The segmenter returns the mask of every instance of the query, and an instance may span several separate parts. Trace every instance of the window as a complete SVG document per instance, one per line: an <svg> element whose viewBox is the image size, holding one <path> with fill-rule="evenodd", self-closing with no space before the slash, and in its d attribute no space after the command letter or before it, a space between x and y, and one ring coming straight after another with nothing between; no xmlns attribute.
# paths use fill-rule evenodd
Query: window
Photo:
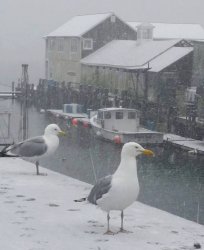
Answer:
<svg viewBox="0 0 204 250"><path fill-rule="evenodd" d="M135 119L136 117L136 113L134 111L130 111L129 113L128 111L128 119Z"/></svg>
<svg viewBox="0 0 204 250"><path fill-rule="evenodd" d="M55 40L53 39L49 39L49 48L50 50L54 50L55 48Z"/></svg>
<svg viewBox="0 0 204 250"><path fill-rule="evenodd" d="M71 41L70 47L70 51L73 53L76 53L78 49L78 40L76 38L72 38Z"/></svg>
<svg viewBox="0 0 204 250"><path fill-rule="evenodd" d="M103 112L99 111L97 117L99 119L103 119Z"/></svg>
<svg viewBox="0 0 204 250"><path fill-rule="evenodd" d="M117 112L116 113L116 119L123 119L123 112L119 111Z"/></svg>
<svg viewBox="0 0 204 250"><path fill-rule="evenodd" d="M83 39L83 49L86 50L92 50L93 48L93 39L91 39L85 38L87 39Z"/></svg>
<svg viewBox="0 0 204 250"><path fill-rule="evenodd" d="M81 105L77 105L77 113L83 113L83 106Z"/></svg>
<svg viewBox="0 0 204 250"><path fill-rule="evenodd" d="M73 107L70 105L65 105L66 107L66 113L73 113Z"/></svg>
<svg viewBox="0 0 204 250"><path fill-rule="evenodd" d="M58 51L63 51L64 49L64 39L63 38L59 38L57 42L58 42L58 49L57 47Z"/></svg>
<svg viewBox="0 0 204 250"><path fill-rule="evenodd" d="M111 119L111 112L108 111L104 113L105 120L106 119Z"/></svg>
<svg viewBox="0 0 204 250"><path fill-rule="evenodd" d="M150 30L149 29L145 29L144 31L143 29L143 39L150 39Z"/></svg>

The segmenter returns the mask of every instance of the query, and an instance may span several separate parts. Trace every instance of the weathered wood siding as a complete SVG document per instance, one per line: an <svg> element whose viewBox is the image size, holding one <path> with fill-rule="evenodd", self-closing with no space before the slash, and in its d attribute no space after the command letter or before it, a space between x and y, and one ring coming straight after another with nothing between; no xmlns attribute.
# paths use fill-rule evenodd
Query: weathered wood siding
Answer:
<svg viewBox="0 0 204 250"><path fill-rule="evenodd" d="M92 53L103 46L109 42L113 40L136 40L137 38L136 31L134 30L128 25L124 22L119 19L120 18L115 17L115 22L112 22L110 17L103 22L98 25L85 34L84 33L83 38L92 38L93 40L93 50L83 50L83 44L81 45L82 47L82 58L85 57L91 53Z"/></svg>
<svg viewBox="0 0 204 250"><path fill-rule="evenodd" d="M195 42L194 43L194 49L193 66L193 84L194 86L198 86L204 82L204 41L197 41Z"/></svg>
<svg viewBox="0 0 204 250"><path fill-rule="evenodd" d="M46 79L52 79L59 82L65 81L66 82L72 82L77 83L81 82L81 68L80 59L92 53L109 42L115 39L136 39L136 32L129 26L124 22L119 19L120 18L115 17L115 22L111 21L111 18L106 19L105 21L96 26L88 32L84 34L82 38L75 38L78 49L76 53L71 53L71 41L72 37L60 37L62 38L54 37L48 37L46 40L46 56L45 63ZM93 39L93 50L84 50L83 47L83 38L87 38ZM59 43L63 41L63 50L59 51ZM52 46L49 45L52 43Z"/></svg>
<svg viewBox="0 0 204 250"><path fill-rule="evenodd" d="M95 66L91 66L82 65L82 80L84 83L96 85L107 88L111 91L118 89L120 92L124 90L130 90L131 88L133 94L140 99L145 99L145 91L147 91L147 99L146 101L153 102L157 102L158 98L159 92L163 86L159 86L163 84L165 86L167 82L170 83L172 88L179 88L179 86L184 86L185 88L191 85L192 75L192 67L193 53L190 54L168 67L160 72L148 72L147 75L143 72L134 72L126 71L122 69L108 68ZM146 82L147 86L147 90L146 89L145 80Z"/></svg>
<svg viewBox="0 0 204 250"><path fill-rule="evenodd" d="M71 45L71 39L73 38L66 37L62 38L52 37L48 37L46 43L46 79L53 80L60 82L64 81L69 82L79 82L80 80L81 64L80 66L81 52L81 48L80 44L81 44L80 38L75 38L76 40L77 51L73 53L70 49ZM63 39L59 41L62 42L63 40L63 50L59 50L58 47L59 39ZM52 40L53 44L52 49L50 45L50 44Z"/></svg>

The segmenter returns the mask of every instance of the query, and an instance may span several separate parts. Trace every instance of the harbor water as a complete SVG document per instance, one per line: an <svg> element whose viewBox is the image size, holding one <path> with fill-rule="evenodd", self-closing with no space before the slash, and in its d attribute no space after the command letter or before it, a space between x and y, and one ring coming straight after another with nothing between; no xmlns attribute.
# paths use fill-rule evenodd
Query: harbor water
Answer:
<svg viewBox="0 0 204 250"><path fill-rule="evenodd" d="M195 156L189 155L181 150L165 146L159 147L150 147L155 153L155 158L140 156L138 159L138 172L140 187L139 201L144 203L164 210L190 220L204 224L204 156ZM58 123L61 128L67 131L67 136L60 139L60 145L56 153L48 159L41 160L40 164L45 167L80 180L86 182L94 184L97 179L106 175L111 174L116 170L120 160L120 153L122 145L117 145L113 143L101 140L95 136L91 128L80 126L73 126L69 127L67 121L58 117L49 116L44 113L37 112L32 106L29 110L29 137L42 134L47 124L52 123ZM1 101L1 108L10 109L12 113L11 126L11 136L16 143L19 139L20 129L20 108L19 103L11 104L11 101ZM1 140L2 142L3 124L1 120ZM35 168L33 165L33 170L35 173Z"/></svg>

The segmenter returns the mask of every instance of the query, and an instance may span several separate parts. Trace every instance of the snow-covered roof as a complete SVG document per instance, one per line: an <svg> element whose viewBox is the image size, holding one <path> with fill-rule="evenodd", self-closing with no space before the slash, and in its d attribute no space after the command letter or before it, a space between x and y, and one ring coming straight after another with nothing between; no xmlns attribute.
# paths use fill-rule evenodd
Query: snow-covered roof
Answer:
<svg viewBox="0 0 204 250"><path fill-rule="evenodd" d="M193 51L193 48L191 47L172 47L164 53L160 55L151 61L150 61L149 65L150 69L149 71L154 72L159 72L164 69L170 65L174 63L188 54Z"/></svg>
<svg viewBox="0 0 204 250"><path fill-rule="evenodd" d="M67 22L54 31L47 35L46 37L79 37L83 35L83 34L87 32L106 19L114 14L110 12L108 13L97 14L89 15L82 15L76 16L72 18Z"/></svg>
<svg viewBox="0 0 204 250"><path fill-rule="evenodd" d="M174 49L169 52L166 52L181 40L173 40L151 41L147 41L142 43L132 40L114 40L95 52L81 60L81 63L87 65L94 65L121 68L129 69L148 68L149 61L152 65L152 70L156 71L165 67L174 62L183 56L192 51L192 48L182 48ZM161 55L161 63L159 58ZM162 53L167 53L166 56Z"/></svg>
<svg viewBox="0 0 204 250"><path fill-rule="evenodd" d="M150 23L154 26L153 35L154 39L177 39L196 40L203 40L204 38L204 31L203 27L199 24L180 24L162 23ZM141 22L127 22L130 26L136 30L137 30L137 26L141 24Z"/></svg>

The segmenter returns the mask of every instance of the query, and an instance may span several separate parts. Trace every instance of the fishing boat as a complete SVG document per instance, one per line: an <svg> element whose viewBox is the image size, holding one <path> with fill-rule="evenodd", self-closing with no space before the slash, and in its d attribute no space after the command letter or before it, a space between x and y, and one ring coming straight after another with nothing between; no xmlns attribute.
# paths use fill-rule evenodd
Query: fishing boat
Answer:
<svg viewBox="0 0 204 250"><path fill-rule="evenodd" d="M69 104L63 104L63 108L62 110L56 109L48 109L47 112L60 117L72 119L75 118L88 118L88 115L85 113L82 105L75 103L71 103Z"/></svg>
<svg viewBox="0 0 204 250"><path fill-rule="evenodd" d="M121 108L114 107L108 108L99 109L95 115L91 117L90 122L97 136L102 138L108 140L112 141L116 143L125 143L130 141L134 141L143 144L158 144L163 143L163 133L158 132L146 129L140 126L140 113L137 109Z"/></svg>

